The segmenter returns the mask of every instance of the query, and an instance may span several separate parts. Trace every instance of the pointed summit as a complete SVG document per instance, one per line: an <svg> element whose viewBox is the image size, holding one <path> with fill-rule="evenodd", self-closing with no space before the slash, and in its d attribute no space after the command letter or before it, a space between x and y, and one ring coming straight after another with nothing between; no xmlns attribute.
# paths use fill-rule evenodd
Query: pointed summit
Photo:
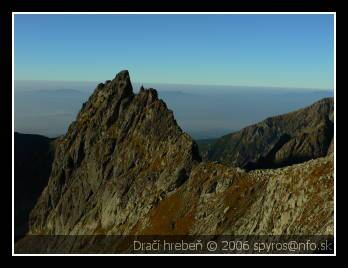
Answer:
<svg viewBox="0 0 348 268"><path fill-rule="evenodd" d="M141 94L133 94L129 71L120 71L111 82L99 85L79 113L75 122L71 124L66 135L62 138L58 144L51 175L46 189L42 194L30 217L30 233L75 234L95 234L97 227L93 225L96 220L91 216L102 208L112 210L101 212L109 216L98 218L103 229L109 226L115 229L114 234L121 233L117 228L133 213L129 226L133 226L143 215L146 211L145 207L149 209L157 204L158 200L179 187L187 180L193 166L200 161L196 144L177 124L172 112L166 107L165 103L157 98L157 93L155 89L143 89ZM110 216L111 211L116 212L117 216ZM83 223L83 228L76 227ZM146 195L152 198L141 198Z"/></svg>
<svg viewBox="0 0 348 268"><path fill-rule="evenodd" d="M139 93L141 93L145 91L145 90L142 84L139 91Z"/></svg>
<svg viewBox="0 0 348 268"><path fill-rule="evenodd" d="M116 81L120 83L124 82L126 83L130 83L130 78L129 71L127 70L123 70L119 72L118 72L113 80L113 82L115 81L116 83Z"/></svg>
<svg viewBox="0 0 348 268"><path fill-rule="evenodd" d="M111 82L109 86L112 90L116 90L119 96L122 98L126 96L130 96L133 95L133 88L131 83L130 76L128 70L123 70L118 73L117 73L115 77Z"/></svg>

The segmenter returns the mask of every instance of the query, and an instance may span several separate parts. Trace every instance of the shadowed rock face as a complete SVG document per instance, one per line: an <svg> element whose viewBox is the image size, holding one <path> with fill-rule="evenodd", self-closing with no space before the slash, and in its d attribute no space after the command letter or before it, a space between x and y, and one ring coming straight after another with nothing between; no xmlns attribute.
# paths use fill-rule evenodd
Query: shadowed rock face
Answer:
<svg viewBox="0 0 348 268"><path fill-rule="evenodd" d="M232 166L241 167L247 169L270 168L280 167L302 162L327 155L330 150L330 144L333 149L334 121L334 107L333 98L325 98L308 107L288 114L272 117L265 120L260 123L247 127L238 132L227 135L210 144L207 150L202 152L208 160L221 162Z"/></svg>
<svg viewBox="0 0 348 268"><path fill-rule="evenodd" d="M47 184L50 175L54 154L54 146L57 141L40 135L24 134L14 132L14 180L15 184L14 201L15 225L14 223L15 239L17 239L25 235L28 230L28 220L30 211L35 205L43 190Z"/></svg>
<svg viewBox="0 0 348 268"><path fill-rule="evenodd" d="M31 214L29 234L119 234L123 235L174 234L333 234L333 155L289 167L273 170L257 170L250 172L216 163L201 161L196 144L187 134L183 133L163 101L159 100L155 90L141 88L138 95L133 93L128 72L123 70L113 80L98 86L88 102L84 104L75 121L71 125L66 135L60 139L56 149L51 175L48 184ZM17 248L30 249L33 245L28 237L17 243ZM62 244L53 242L53 247L59 248ZM73 247L80 247L77 241Z"/></svg>

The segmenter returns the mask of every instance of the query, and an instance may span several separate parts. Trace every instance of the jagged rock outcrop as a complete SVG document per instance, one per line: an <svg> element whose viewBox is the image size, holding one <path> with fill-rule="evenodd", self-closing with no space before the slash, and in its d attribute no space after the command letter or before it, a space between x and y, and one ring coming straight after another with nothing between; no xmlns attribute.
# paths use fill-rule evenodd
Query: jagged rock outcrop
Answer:
<svg viewBox="0 0 348 268"><path fill-rule="evenodd" d="M60 142L57 147L51 175L49 182L31 215L30 224L30 233L62 234L127 233L137 221L170 192L179 187L188 177L193 164L199 160L198 150L196 145L188 135L184 133L176 123L172 112L168 110L165 103L158 99L157 92L152 89L142 89L136 96L133 92L128 72L124 71L119 73L113 81L109 81L105 84L99 84L94 93L83 106L77 117L76 121L71 124L66 135Z"/></svg>
<svg viewBox="0 0 348 268"><path fill-rule="evenodd" d="M331 152L330 145L333 141L334 129L334 107L333 98L325 98L315 103L310 106L291 113L268 118L260 123L245 128L237 132L225 136L213 142L207 146L201 148L206 159L213 161L218 161L232 166L241 167L247 169L272 168L286 166L296 163L300 163L308 160L324 156Z"/></svg>
<svg viewBox="0 0 348 268"><path fill-rule="evenodd" d="M39 251L73 252L86 249L79 239L69 241L69 245L56 241L56 236L48 245L35 243L30 234L55 235L182 235L191 234L208 235L231 234L235 235L256 234L333 234L333 155L289 167L272 170L255 170L250 172L218 163L207 162L200 159L196 143L180 129L175 120L173 114L159 98L155 90L141 88L138 95L133 93L128 71L122 71L112 80L98 86L88 102L84 104L75 121L70 126L66 135L60 139L55 152L55 157L49 182L31 214L29 235L16 244L17 251L22 252L32 251L39 246ZM122 247L122 240L107 245L116 248Z"/></svg>

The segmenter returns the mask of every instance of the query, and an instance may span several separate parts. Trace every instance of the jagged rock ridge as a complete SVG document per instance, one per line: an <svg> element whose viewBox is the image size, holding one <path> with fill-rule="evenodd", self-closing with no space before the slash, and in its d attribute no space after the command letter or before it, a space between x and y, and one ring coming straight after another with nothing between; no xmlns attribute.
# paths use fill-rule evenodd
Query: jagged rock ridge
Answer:
<svg viewBox="0 0 348 268"><path fill-rule="evenodd" d="M232 166L241 167L247 169L272 168L286 166L296 163L300 163L312 159L324 156L333 151L334 121L334 107L333 98L325 98L315 103L310 106L291 113L268 118L260 123L252 125L234 133L225 136L213 142L206 148L200 147L204 150L202 153L206 159L213 161L218 161Z"/></svg>
<svg viewBox="0 0 348 268"><path fill-rule="evenodd" d="M123 71L116 76L114 80L99 85L88 101L83 106L77 117L57 146L50 179L30 217L30 234L109 234L134 235L155 234L333 234L333 155L277 170L257 170L250 172L216 163L201 161L196 143L179 128L172 113L158 97L156 90L141 88L138 95L133 93L128 71ZM17 248L27 249L32 247L27 237L17 243ZM56 243L56 249L63 245Z"/></svg>
<svg viewBox="0 0 348 268"><path fill-rule="evenodd" d="M200 160L197 147L188 135L184 133L176 123L172 112L168 110L165 103L158 99L157 92L152 89L146 90L142 88L137 96L133 93L128 71L123 71L118 74L115 79L104 84L99 84L94 93L83 106L76 119L69 128L67 133L57 147L50 180L31 216L30 233L79 234L105 232L113 230L118 233L124 233L122 225L126 220L129 228L153 206L169 192L174 190L182 184L187 179L194 162Z"/></svg>

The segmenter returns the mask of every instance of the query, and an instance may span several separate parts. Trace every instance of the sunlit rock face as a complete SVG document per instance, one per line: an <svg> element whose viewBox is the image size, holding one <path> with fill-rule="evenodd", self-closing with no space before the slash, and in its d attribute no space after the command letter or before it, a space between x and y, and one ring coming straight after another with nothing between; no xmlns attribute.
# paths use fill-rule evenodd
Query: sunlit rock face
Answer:
<svg viewBox="0 0 348 268"><path fill-rule="evenodd" d="M90 98L83 106L77 117L76 121L71 124L67 133L61 140L57 147L50 180L35 209L31 212L30 233L70 234L116 233L120 234L129 232L136 223L154 206L169 193L174 191L186 181L194 164L200 160L196 144L188 135L184 133L176 123L172 112L168 110L165 103L158 99L157 92L153 89L141 89L137 96L133 92L128 71L121 71L113 80L103 84L99 84Z"/></svg>

